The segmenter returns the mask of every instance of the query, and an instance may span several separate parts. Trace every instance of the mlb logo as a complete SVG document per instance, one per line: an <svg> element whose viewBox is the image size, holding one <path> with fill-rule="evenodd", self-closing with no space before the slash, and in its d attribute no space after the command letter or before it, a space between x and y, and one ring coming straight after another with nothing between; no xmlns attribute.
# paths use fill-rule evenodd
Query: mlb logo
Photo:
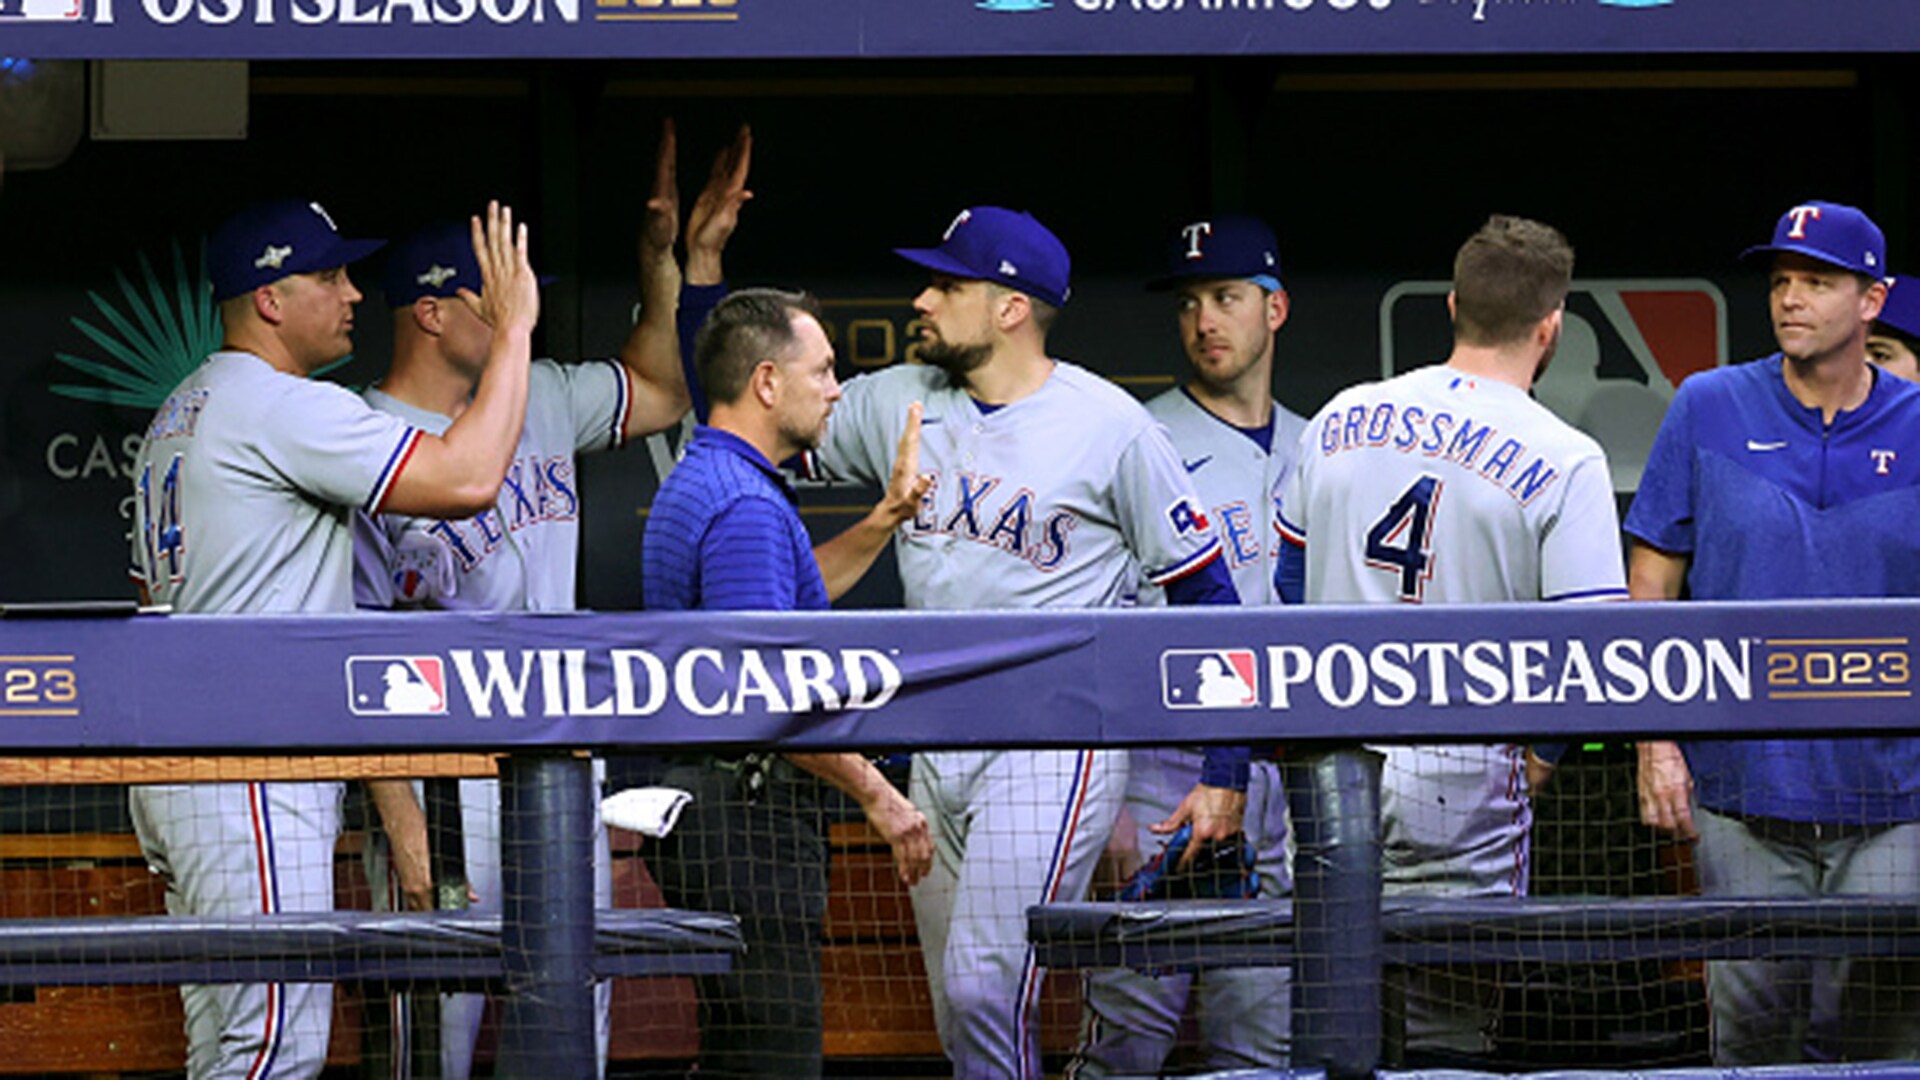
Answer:
<svg viewBox="0 0 1920 1080"><path fill-rule="evenodd" d="M371 716L392 715L424 716L447 714L444 662L438 656L354 656L347 659L346 664L349 709L355 715Z"/></svg>
<svg viewBox="0 0 1920 1080"><path fill-rule="evenodd" d="M0 21L73 22L83 21L84 14L81 0L0 0Z"/></svg>
<svg viewBox="0 0 1920 1080"><path fill-rule="evenodd" d="M1164 707L1171 709L1242 709L1255 707L1258 701L1257 673L1255 652L1250 649L1176 649L1164 651L1161 656Z"/></svg>
<svg viewBox="0 0 1920 1080"><path fill-rule="evenodd" d="M1535 398L1567 423L1593 437L1605 449L1616 493L1635 491L1662 419L1678 385L1689 375L1728 363L1725 298L1717 286L1701 278L1647 279L1575 279L1568 296L1558 349L1532 390ZM1391 287L1380 301L1382 378L1388 378L1444 359L1452 345L1452 327L1446 304L1450 281L1406 281Z"/></svg>

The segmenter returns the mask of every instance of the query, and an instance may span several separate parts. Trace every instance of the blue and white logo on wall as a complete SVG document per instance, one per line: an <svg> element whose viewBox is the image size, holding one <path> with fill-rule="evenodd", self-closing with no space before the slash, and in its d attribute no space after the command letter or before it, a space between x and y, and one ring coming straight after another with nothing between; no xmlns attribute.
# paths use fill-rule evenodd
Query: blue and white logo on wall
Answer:
<svg viewBox="0 0 1920 1080"><path fill-rule="evenodd" d="M346 662L349 710L355 715L366 716L394 715L407 716L443 715L447 714L446 679L442 658L435 656L369 656L350 656Z"/></svg>
<svg viewBox="0 0 1920 1080"><path fill-rule="evenodd" d="M1028 12L1044 10L1052 6L1050 0L978 0L977 7L983 10L999 12Z"/></svg>
<svg viewBox="0 0 1920 1080"><path fill-rule="evenodd" d="M1251 649L1169 649L1160 654L1164 705L1168 709L1241 709L1254 707L1258 701L1258 680L1255 651Z"/></svg>

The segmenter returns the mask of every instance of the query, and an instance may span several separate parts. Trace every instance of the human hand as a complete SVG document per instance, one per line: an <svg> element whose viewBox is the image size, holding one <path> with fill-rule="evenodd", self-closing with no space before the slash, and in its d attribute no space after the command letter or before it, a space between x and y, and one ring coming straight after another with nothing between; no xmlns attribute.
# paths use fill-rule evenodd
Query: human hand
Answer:
<svg viewBox="0 0 1920 1080"><path fill-rule="evenodd" d="M1244 792L1198 783L1185 797L1169 818L1150 826L1150 831L1159 835L1173 834L1183 825L1192 824L1192 839L1179 865L1185 867L1191 863L1196 854L1217 841L1230 839L1242 832L1247 799Z"/></svg>
<svg viewBox="0 0 1920 1080"><path fill-rule="evenodd" d="M1677 744L1669 741L1644 741L1637 744L1637 786L1642 822L1652 827L1677 834L1681 839L1692 840L1698 837L1691 814L1693 782L1684 755Z"/></svg>
<svg viewBox="0 0 1920 1080"><path fill-rule="evenodd" d="M924 878L932 867L933 849L930 829L924 815L898 790L889 785L871 805L864 807L869 824L888 844L892 851L896 870L902 883L910 887Z"/></svg>
<svg viewBox="0 0 1920 1080"><path fill-rule="evenodd" d="M698 285L717 284L724 280L721 259L722 252L738 224L740 210L754 195L746 186L752 158L752 134L749 126L742 124L733 141L716 155L708 180L688 215L686 238L688 253L687 276L690 283Z"/></svg>
<svg viewBox="0 0 1920 1080"><path fill-rule="evenodd" d="M896 528L917 515L922 500L931 488L934 477L920 472L919 465L923 404L915 401L909 408L907 422L896 448L896 453L887 488L877 508L890 528Z"/></svg>
<svg viewBox="0 0 1920 1080"><path fill-rule="evenodd" d="M485 222L477 215L471 219L472 241L482 280L482 290L478 295L463 287L458 296L485 322L497 332L506 329L529 332L537 321L540 303L537 278L530 264L528 228L524 223L515 226L510 207L490 200Z"/></svg>

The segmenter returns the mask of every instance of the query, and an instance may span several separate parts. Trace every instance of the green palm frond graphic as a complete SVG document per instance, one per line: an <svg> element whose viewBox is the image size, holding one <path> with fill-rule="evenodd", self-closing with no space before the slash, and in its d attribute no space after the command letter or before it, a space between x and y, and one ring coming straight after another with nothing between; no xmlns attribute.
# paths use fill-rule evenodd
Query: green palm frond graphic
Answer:
<svg viewBox="0 0 1920 1080"><path fill-rule="evenodd" d="M71 324L106 355L106 361L56 352L57 361L99 382L93 385L55 384L50 391L69 398L145 410L158 409L175 386L221 346L224 331L205 266L204 242L200 246L198 273L189 274L181 244L176 239L171 246L172 281L163 281L144 251L136 254L144 287L137 287L119 267L113 271L119 291L119 306L92 290L87 293L102 325L75 316ZM351 361L349 356L321 370L330 371Z"/></svg>

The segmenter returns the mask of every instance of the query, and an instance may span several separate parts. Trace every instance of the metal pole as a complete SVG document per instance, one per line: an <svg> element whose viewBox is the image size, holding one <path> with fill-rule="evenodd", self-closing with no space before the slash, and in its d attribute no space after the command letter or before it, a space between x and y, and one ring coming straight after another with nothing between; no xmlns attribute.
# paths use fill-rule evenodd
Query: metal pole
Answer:
<svg viewBox="0 0 1920 1080"><path fill-rule="evenodd" d="M507 997L500 1039L499 1076L519 1080L593 1077L597 1071L593 965L595 917L592 854L592 780L590 759L570 754L530 753L512 755L501 762L503 955Z"/></svg>
<svg viewBox="0 0 1920 1080"><path fill-rule="evenodd" d="M1297 845L1295 873L1295 951L1292 998L1293 1063L1297 1066L1324 1068L1332 1078L1371 1077L1380 1062L1382 950L1379 815L1381 755L1354 747L1289 753L1283 772Z"/></svg>

